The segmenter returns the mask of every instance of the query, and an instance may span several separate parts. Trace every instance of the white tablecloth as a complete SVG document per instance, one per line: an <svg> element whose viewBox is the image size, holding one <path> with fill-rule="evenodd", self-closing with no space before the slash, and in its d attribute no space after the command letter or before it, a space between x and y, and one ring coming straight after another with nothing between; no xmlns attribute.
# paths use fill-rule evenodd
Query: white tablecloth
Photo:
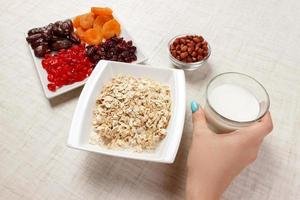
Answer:
<svg viewBox="0 0 300 200"><path fill-rule="evenodd" d="M271 96L271 110L275 126L272 134L265 139L257 161L243 172L233 183L222 197L225 200L300 200L300 194L300 55L300 0L243 0L195 0L183 1L179 0L127 1L61 1L57 0L47 1L38 0L18 1L8 1L0 0L0 62L1 66L0 81L0 199L103 199L107 200L128 199L183 199L186 174L185 164L191 140L191 113L189 109L189 102L194 99L203 103L204 89L210 78L222 72L235 71L246 73L261 81ZM212 48L212 54L206 69L192 73L187 73L187 108L185 126L181 144L175 164L169 165L108 157L66 148L66 140L73 113L81 88L50 101L45 98L23 35L29 28L74 16L88 11L90 6L101 6L106 5L111 6L135 40L149 58L148 63L156 66L171 67L167 54L167 41L175 35L182 33L200 33L209 41Z"/></svg>

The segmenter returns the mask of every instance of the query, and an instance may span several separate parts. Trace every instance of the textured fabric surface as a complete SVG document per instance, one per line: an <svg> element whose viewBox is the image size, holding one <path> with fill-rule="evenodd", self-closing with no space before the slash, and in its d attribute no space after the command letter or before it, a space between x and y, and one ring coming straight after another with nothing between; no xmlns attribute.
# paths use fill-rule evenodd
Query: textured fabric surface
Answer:
<svg viewBox="0 0 300 200"><path fill-rule="evenodd" d="M224 194L222 200L300 200L300 194L300 56L300 0L243 0L191 0L187 1L175 0L132 1L128 0L94 1L47 1L37 0L19 1L15 0L9 1L0 0L0 111L0 199L95 199L116 200L129 199L138 200L183 199L186 174L185 164L191 140L191 113L189 106L190 100L196 100L203 104L205 87L211 77L222 72L235 71L246 73L261 81L271 96L271 110L275 126L273 133L265 139L256 162L244 171L233 183ZM108 157L66 148L66 140L73 113L81 88L49 101L45 98L24 38L24 32L30 28L73 16L87 11L93 5L106 5L111 6L135 40L149 58L148 63L157 66L172 67L168 59L167 50L168 40L175 35L182 33L200 33L207 39L212 48L212 54L205 69L191 73L186 73L187 85L187 110L183 136L175 164L169 165Z"/></svg>

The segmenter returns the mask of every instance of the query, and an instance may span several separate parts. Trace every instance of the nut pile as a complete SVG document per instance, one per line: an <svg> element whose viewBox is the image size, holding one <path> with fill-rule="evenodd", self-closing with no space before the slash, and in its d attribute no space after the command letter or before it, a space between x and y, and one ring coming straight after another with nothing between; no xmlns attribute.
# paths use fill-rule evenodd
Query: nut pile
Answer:
<svg viewBox="0 0 300 200"><path fill-rule="evenodd" d="M72 22L71 20L66 20L64 21L58 21L54 23L55 24L51 23L48 25L43 27L35 28L32 29L28 31L28 35L26 38L27 42L30 43L31 46L34 51L35 56L39 57L43 57L46 54L51 52L52 51L56 51L60 49L65 49L69 48L74 44L80 44L80 40L73 31L73 27Z"/></svg>
<svg viewBox="0 0 300 200"><path fill-rule="evenodd" d="M170 52L173 57L180 61L188 63L197 62L202 60L208 56L208 44L204 39L202 36L192 35L189 35L185 36L176 38L172 44L170 46Z"/></svg>
<svg viewBox="0 0 300 200"><path fill-rule="evenodd" d="M163 85L152 80L141 78L135 78L131 76L120 76L115 77L107 84L104 87L96 101L96 107L93 113L93 123L94 131L90 137L90 143L93 144L103 145L113 149L122 149L127 148L139 151L155 149L159 142L164 139L166 135L166 131L171 115L171 96L169 86Z"/></svg>
<svg viewBox="0 0 300 200"><path fill-rule="evenodd" d="M132 41L126 41L122 38L116 37L112 37L101 44L96 46L97 45L91 45L87 46L86 51L87 55L94 64L97 64L99 60L109 60L116 61L125 62L129 63L134 61L137 60L137 56L135 55L136 51L136 47L134 46L133 45Z"/></svg>

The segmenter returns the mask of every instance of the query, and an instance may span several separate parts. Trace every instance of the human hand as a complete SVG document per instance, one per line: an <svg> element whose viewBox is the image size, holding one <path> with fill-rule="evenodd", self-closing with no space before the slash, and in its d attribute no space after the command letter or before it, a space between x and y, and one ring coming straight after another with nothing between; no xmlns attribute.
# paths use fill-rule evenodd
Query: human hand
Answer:
<svg viewBox="0 0 300 200"><path fill-rule="evenodd" d="M273 127L272 120L269 112L262 119L251 126L247 127L225 134L216 134L208 128L205 116L203 109L199 107L197 103L193 102L191 107L196 110L193 114L193 140L190 149L187 163L188 171L186 191L186 196L188 200L212 200L219 199L221 195L233 180L242 170L256 159L260 146L265 136L272 131Z"/></svg>

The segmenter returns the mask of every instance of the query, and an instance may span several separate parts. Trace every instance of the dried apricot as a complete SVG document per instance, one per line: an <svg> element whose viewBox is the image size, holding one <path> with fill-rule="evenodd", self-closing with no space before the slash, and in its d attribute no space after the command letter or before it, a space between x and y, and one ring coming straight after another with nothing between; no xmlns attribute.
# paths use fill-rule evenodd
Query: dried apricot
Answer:
<svg viewBox="0 0 300 200"><path fill-rule="evenodd" d="M84 39L85 33L85 31L80 27L78 27L75 32L75 34L82 40L86 40Z"/></svg>
<svg viewBox="0 0 300 200"><path fill-rule="evenodd" d="M99 7L93 7L90 9L92 10L90 11L96 15L102 16L105 15L112 15L113 12L110 8L106 7L105 8Z"/></svg>
<svg viewBox="0 0 300 200"><path fill-rule="evenodd" d="M80 26L84 29L88 29L93 27L94 18L94 14L92 13L88 13L83 15L80 17Z"/></svg>
<svg viewBox="0 0 300 200"><path fill-rule="evenodd" d="M103 36L102 38L102 34L95 29L94 28L90 28L92 29L89 29L85 32L84 37L85 40L88 44L93 45L99 45L97 44L101 43Z"/></svg>
<svg viewBox="0 0 300 200"><path fill-rule="evenodd" d="M108 39L114 36L119 36L121 31L120 26L120 25L117 20L113 19L108 21L103 25L102 31L104 39Z"/></svg>
<svg viewBox="0 0 300 200"><path fill-rule="evenodd" d="M94 19L93 28L96 28L97 30L101 30L105 22L109 21L109 20L113 19L113 16L111 15L106 15L102 16L97 16L95 20Z"/></svg>
<svg viewBox="0 0 300 200"><path fill-rule="evenodd" d="M78 28L80 25L80 17L82 16L77 16L73 19L72 23L73 21L73 27Z"/></svg>

